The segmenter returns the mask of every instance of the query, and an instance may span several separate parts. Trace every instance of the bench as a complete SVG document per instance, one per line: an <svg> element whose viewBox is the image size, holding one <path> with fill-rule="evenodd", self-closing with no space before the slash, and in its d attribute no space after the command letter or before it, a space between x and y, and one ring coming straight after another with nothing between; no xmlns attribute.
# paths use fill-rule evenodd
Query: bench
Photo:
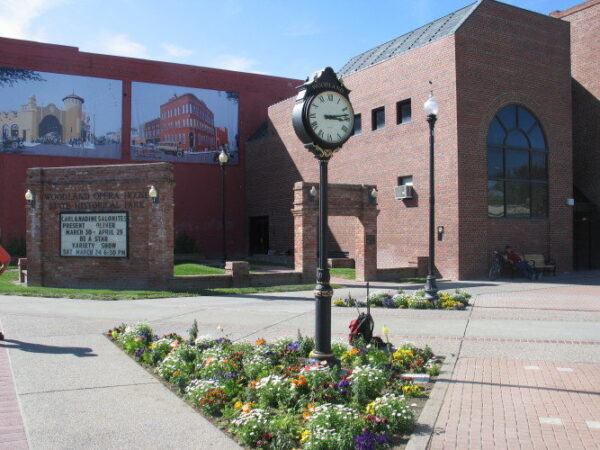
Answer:
<svg viewBox="0 0 600 450"><path fill-rule="evenodd" d="M553 276L556 276L556 264L551 261L546 261L543 254L524 254L523 257L524 261L528 262L536 271L545 272L545 271L552 272Z"/></svg>

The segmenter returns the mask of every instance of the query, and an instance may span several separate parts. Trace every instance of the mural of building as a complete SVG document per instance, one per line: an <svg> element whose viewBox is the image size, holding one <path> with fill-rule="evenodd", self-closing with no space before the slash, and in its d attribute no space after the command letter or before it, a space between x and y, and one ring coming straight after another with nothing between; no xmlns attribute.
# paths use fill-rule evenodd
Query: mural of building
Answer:
<svg viewBox="0 0 600 450"><path fill-rule="evenodd" d="M217 148L219 148L225 145L229 144L229 142L228 131L226 127L217 127L215 128L216 134L216 144Z"/></svg>
<svg viewBox="0 0 600 450"><path fill-rule="evenodd" d="M180 96L175 96L165 103L160 106L160 142L172 142L180 144L185 149L191 151L201 151L214 150L217 146L217 136L214 124L214 114L206 105L203 101L199 99L193 94L188 93Z"/></svg>
<svg viewBox="0 0 600 450"><path fill-rule="evenodd" d="M38 105L35 94L29 97L27 104L22 106L19 111L10 111L0 112L0 125L2 140L12 139L18 139L24 142L41 142L64 143L75 140L86 140L90 134L89 120L83 109L84 99L73 93L63 98L63 109L58 108L54 103L43 106Z"/></svg>
<svg viewBox="0 0 600 450"><path fill-rule="evenodd" d="M142 129L142 133L143 133L142 137L146 143L155 144L160 141L160 118L156 118L143 124Z"/></svg>

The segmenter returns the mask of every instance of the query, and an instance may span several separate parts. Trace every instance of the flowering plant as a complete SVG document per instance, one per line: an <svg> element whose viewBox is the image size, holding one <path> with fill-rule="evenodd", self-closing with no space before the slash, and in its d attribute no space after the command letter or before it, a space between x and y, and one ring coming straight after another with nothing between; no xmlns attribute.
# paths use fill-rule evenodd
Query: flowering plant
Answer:
<svg viewBox="0 0 600 450"><path fill-rule="evenodd" d="M393 434L409 432L414 422L414 415L403 399L405 395L422 395L419 387L402 380L402 373L407 370L424 372L436 368L436 361L430 349L407 344L392 353L373 347L358 339L351 348L339 341L332 346L332 351L341 361L341 367L331 366L324 362L307 364L306 359L314 347L314 339L300 335L295 339L279 339L271 343L263 339L253 342L234 342L224 337L199 336L193 326L188 340L176 334L169 334L159 338L146 323L129 327L124 324L109 331L108 336L136 359L152 368L158 376L178 389L183 397L206 414L218 418L241 443L252 448L287 449L297 448L322 449L365 449L385 448ZM385 327L386 336L390 331Z"/></svg>

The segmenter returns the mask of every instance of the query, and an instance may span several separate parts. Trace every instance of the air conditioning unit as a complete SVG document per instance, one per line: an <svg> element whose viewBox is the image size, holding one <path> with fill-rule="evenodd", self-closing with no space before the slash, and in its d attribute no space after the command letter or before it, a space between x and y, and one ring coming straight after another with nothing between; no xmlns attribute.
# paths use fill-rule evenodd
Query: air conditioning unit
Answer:
<svg viewBox="0 0 600 450"><path fill-rule="evenodd" d="M395 187L395 198L398 199L411 199L413 196L413 187L410 185L400 185Z"/></svg>

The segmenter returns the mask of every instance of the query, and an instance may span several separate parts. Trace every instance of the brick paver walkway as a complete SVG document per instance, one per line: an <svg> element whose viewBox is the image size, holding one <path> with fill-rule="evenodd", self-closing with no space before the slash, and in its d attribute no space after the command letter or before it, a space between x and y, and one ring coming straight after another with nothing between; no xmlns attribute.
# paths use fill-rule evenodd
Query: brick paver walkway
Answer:
<svg viewBox="0 0 600 450"><path fill-rule="evenodd" d="M457 363L436 426L430 445L432 449L600 449L600 364L586 364L490 359L460 359Z"/></svg>
<svg viewBox="0 0 600 450"><path fill-rule="evenodd" d="M7 349L2 347L2 343L0 341L0 450L14 450L29 449L14 386L10 363Z"/></svg>

